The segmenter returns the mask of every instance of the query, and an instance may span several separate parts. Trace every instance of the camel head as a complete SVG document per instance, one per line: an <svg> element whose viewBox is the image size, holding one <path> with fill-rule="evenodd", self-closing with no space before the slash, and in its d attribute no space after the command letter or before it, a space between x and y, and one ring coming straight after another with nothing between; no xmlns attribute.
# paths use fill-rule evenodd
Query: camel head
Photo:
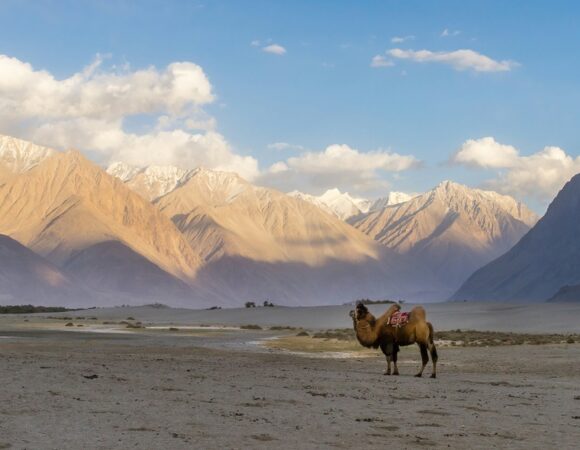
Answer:
<svg viewBox="0 0 580 450"><path fill-rule="evenodd" d="M362 301L357 301L355 309L352 313L351 318L352 316L354 321L359 321L363 319L366 319L368 314L369 314L368 308L366 307Z"/></svg>

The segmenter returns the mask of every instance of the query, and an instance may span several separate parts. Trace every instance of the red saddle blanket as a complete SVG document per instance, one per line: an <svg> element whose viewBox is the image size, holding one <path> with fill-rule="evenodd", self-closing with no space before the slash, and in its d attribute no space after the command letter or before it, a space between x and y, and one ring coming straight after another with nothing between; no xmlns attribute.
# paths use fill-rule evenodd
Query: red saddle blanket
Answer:
<svg viewBox="0 0 580 450"><path fill-rule="evenodd" d="M402 326L406 324L408 322L409 318L409 313L407 312L394 312L396 313L392 314L387 323L388 325L395 326Z"/></svg>

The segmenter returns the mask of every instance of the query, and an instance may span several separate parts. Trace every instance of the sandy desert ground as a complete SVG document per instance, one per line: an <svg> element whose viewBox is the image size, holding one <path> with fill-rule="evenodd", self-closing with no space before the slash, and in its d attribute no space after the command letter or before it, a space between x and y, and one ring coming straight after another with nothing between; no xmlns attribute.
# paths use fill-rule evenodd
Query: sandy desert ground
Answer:
<svg viewBox="0 0 580 450"><path fill-rule="evenodd" d="M377 352L293 352L265 346L278 335L295 336L296 330L239 330L232 325L257 322L281 325L286 317L290 325L313 329L307 322L320 310L264 308L253 312L229 311L193 312L147 308L116 308L51 315L0 316L0 448L28 449L195 448L455 448L576 448L580 438L580 343L487 347L441 347L438 379L413 378L419 364L419 351L411 347L402 352L399 377L383 377L384 360ZM569 305L553 306L556 318L522 326L527 333L546 325L544 332L577 333ZM438 308L455 308L459 320L439 329L459 328L462 322L489 327L493 317L481 314L481 307L455 305ZM227 328L184 328L202 321L231 326ZM119 322L130 317L151 328L132 329ZM348 325L348 318L335 322L326 318L327 329ZM427 307L431 320L437 325L437 308ZM74 326L66 327L62 316L71 316ZM506 314L496 316L501 329ZM333 342L319 341L332 350ZM171 324L180 330L168 330Z"/></svg>

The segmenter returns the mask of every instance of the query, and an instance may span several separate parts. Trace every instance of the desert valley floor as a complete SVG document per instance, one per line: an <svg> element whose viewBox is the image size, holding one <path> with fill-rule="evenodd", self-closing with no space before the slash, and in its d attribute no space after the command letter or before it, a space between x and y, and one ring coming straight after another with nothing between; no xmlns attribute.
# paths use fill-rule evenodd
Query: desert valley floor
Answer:
<svg viewBox="0 0 580 450"><path fill-rule="evenodd" d="M333 339L316 339L320 352L294 341L299 326L309 332L349 327L348 306L320 308L261 308L254 310L193 311L149 308L120 308L25 316L0 316L0 448L22 449L201 448L467 448L574 448L580 440L580 342L467 347L440 344L438 379L412 377L420 363L416 347L404 349L400 357L400 377L383 376L384 360L377 352L361 351ZM509 306L448 304L427 306L427 314L438 330L469 329L508 331L535 333L578 333L579 306L570 305ZM239 329L247 324L260 325L262 329ZM270 343L293 342L292 348Z"/></svg>

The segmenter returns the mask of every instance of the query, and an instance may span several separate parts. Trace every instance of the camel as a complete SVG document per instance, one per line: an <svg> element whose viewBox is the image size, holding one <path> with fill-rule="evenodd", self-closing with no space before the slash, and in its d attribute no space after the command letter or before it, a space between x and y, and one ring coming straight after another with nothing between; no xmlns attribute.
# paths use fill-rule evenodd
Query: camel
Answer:
<svg viewBox="0 0 580 450"><path fill-rule="evenodd" d="M410 311L408 322L401 326L393 326L388 324L390 317L401 309L398 304L394 304L382 315L378 319L373 316L362 302L357 302L355 310L350 312L357 339L361 345L370 348L380 348L385 355L387 362L387 368L384 374L391 375L391 360L394 364L394 375L399 375L397 364L397 355L400 346L405 346L417 343L421 352L422 366L416 377L421 377L429 359L428 350L430 354L433 368L431 378L436 378L436 367L438 356L433 340L434 332L431 323L427 322L424 307L416 306Z"/></svg>

